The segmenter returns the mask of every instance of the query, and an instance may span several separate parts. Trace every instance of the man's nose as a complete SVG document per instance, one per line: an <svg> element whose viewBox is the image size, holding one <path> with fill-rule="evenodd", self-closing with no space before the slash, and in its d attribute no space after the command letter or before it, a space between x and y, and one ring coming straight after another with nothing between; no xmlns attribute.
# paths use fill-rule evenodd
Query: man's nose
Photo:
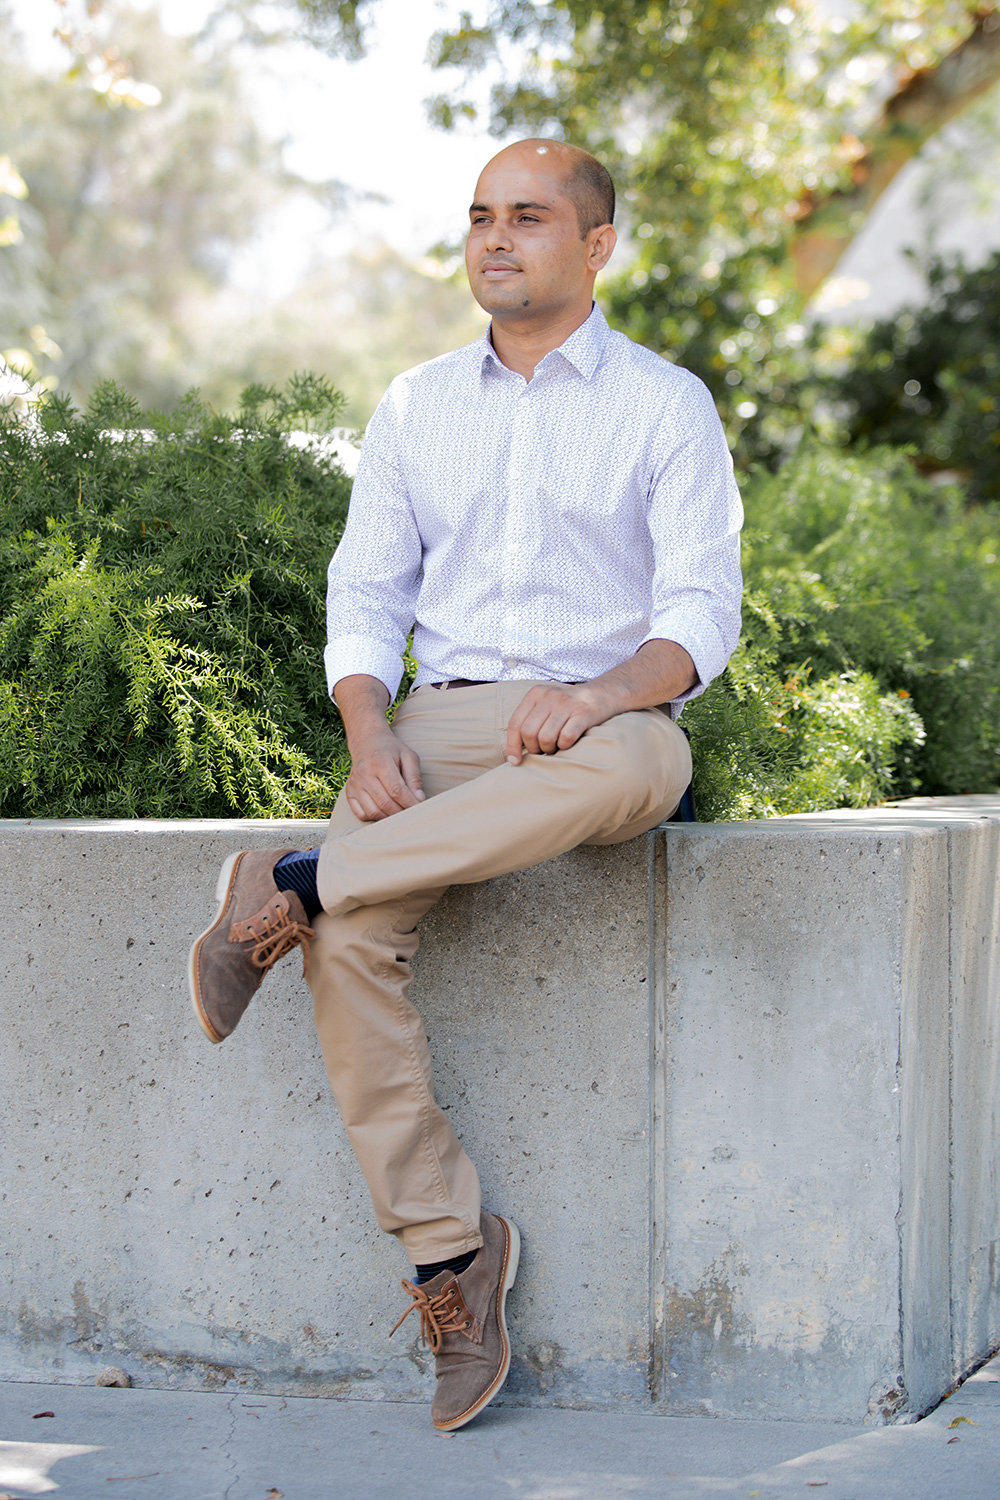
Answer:
<svg viewBox="0 0 1000 1500"><path fill-rule="evenodd" d="M510 224L505 221L497 219L489 227L485 242L486 249L490 252L507 250L511 251L513 247Z"/></svg>

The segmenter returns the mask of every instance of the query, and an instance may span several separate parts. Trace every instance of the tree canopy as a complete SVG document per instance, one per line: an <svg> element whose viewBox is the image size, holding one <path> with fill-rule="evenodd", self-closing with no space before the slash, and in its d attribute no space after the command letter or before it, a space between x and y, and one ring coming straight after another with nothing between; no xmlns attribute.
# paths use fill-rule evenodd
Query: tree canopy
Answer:
<svg viewBox="0 0 1000 1500"><path fill-rule="evenodd" d="M232 408L247 381L281 382L303 367L324 372L348 393L344 421L361 426L400 363L416 363L476 336L482 324L470 298L429 260L411 264L385 246L372 245L335 259L323 254L322 230L345 212L349 200L338 181L309 182L287 169L282 148L256 121L254 53L233 37L264 43L273 35L256 24L253 7L235 6L235 30L225 4L218 5L197 37L166 34L155 10L136 10L123 0L58 8L53 0L38 0L64 19L65 67L41 72L20 52L13 19L0 0L0 355L37 385L70 393L83 405L99 380L115 377L145 405L168 406L194 385L218 408ZM232 268L266 223L307 201L318 244L297 285L261 298L233 286ZM330 43L330 27L319 27L313 37ZM351 49L346 31L337 45Z"/></svg>
<svg viewBox="0 0 1000 1500"><path fill-rule="evenodd" d="M741 459L778 457L793 439L801 421L803 303L842 252L895 172L954 112L983 92L1000 71L1000 10L962 0L858 0L849 12L821 11L803 0L610 0L599 7L577 0L485 0L431 40L431 57L448 76L486 70L494 78L487 123L494 132L560 134L592 149L615 174L637 255L627 272L606 278L602 295L612 320L634 337L695 370L713 390ZM262 215L302 189L256 126L232 44L232 22L259 44L296 36L341 56L358 57L381 0L218 0L197 43L164 35L153 12L132 13L122 0L91 0L89 33L64 28L73 62L65 79L39 78L15 55L6 18L0 79L0 294L0 345L83 396L95 379L115 375L147 402L166 403L196 380L217 400L235 400L241 378L281 378L308 360L350 387L358 421L384 366L355 394L349 369L315 356L318 340L335 347L344 309L327 272L309 271L320 312L302 321L305 288L282 305L225 316L216 296L234 251L249 240ZM457 294L410 276L408 295L429 320L467 336ZM370 255L350 272L368 308L385 305L387 261ZM451 126L476 112L460 86L428 103L439 124ZM224 376L209 368L220 341L226 351ZM439 351L416 340L415 358Z"/></svg>
<svg viewBox="0 0 1000 1500"><path fill-rule="evenodd" d="M963 0L858 0L848 11L821 9L803 0L604 0L492 0L431 40L431 56L440 69L493 75L488 124L494 134L555 134L592 150L614 174L639 252L627 274L605 279L603 297L613 322L640 341L697 372L711 387L741 460L778 457L800 429L804 366L800 356L803 307L841 257L886 186L930 137L1000 79L1000 9ZM319 44L358 49L380 0L288 0L304 13ZM476 106L460 86L428 102L432 115L445 129L476 116Z"/></svg>
<svg viewBox="0 0 1000 1500"><path fill-rule="evenodd" d="M101 52L78 55L64 78L39 75L17 54L9 17L0 16L0 140L24 183L17 236L0 254L0 349L27 356L41 374L57 365L62 382L83 390L112 375L152 399L178 395L177 372L187 364L198 302L222 283L231 254L246 241L262 208L280 196L286 184L279 151L260 134L236 72L221 50L200 50L162 30L155 14L118 7L107 15L117 57L128 58L128 69L115 75Z"/></svg>

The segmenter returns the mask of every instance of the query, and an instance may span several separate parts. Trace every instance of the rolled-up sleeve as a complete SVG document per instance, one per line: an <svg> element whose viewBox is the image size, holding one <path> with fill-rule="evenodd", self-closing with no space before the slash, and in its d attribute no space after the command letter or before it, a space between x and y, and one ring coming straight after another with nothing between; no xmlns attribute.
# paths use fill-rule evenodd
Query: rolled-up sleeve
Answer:
<svg viewBox="0 0 1000 1500"><path fill-rule="evenodd" d="M422 564L421 542L399 462L398 422L394 406L394 392L391 386L369 423L353 487L345 532L328 568L327 641L323 659L331 698L340 679L357 674L371 675L384 683L392 701L402 678L404 649L414 618Z"/></svg>
<svg viewBox="0 0 1000 1500"><path fill-rule="evenodd" d="M650 625L646 640L667 639L679 643L692 657L698 676L697 684L673 703L675 713L722 672L740 638L742 585L739 544L743 512L722 425L707 387L691 376L697 395L689 387L684 405L685 421L680 431L668 412L657 436L661 455L654 465L648 510L649 527L653 545L654 571Z"/></svg>

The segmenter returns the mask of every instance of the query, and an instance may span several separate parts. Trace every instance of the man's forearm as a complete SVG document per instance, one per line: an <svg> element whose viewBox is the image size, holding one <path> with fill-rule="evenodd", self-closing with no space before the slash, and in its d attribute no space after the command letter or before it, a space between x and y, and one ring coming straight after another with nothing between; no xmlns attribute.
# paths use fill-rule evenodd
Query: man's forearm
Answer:
<svg viewBox="0 0 1000 1500"><path fill-rule="evenodd" d="M648 641L627 661L585 684L603 697L610 708L610 715L660 705L682 696L698 683L698 677L694 663L688 652L676 642L663 639Z"/></svg>
<svg viewBox="0 0 1000 1500"><path fill-rule="evenodd" d="M349 749L354 756L363 742L390 732L386 714L389 703L387 686L378 679L369 675L357 674L340 679L335 686L335 698L343 721Z"/></svg>
<svg viewBox="0 0 1000 1500"><path fill-rule="evenodd" d="M576 684L548 683L529 689L508 722L506 745L508 762L519 765L525 752L549 754L572 747L585 731L619 714L660 705L683 695L699 681L690 653L673 641L658 639L645 643L628 661L594 679Z"/></svg>

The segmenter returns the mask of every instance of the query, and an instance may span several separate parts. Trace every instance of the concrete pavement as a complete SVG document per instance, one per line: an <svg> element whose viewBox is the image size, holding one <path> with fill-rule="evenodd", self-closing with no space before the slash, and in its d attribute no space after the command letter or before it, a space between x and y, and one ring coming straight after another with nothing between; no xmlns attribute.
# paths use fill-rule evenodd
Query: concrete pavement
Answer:
<svg viewBox="0 0 1000 1500"><path fill-rule="evenodd" d="M997 1500L1000 1495L1000 1356L920 1423L868 1430L843 1424L747 1421L494 1406L467 1429L443 1439L430 1428L427 1410L420 1404L19 1383L0 1384L0 1500L53 1493L60 1500L357 1500L698 1500L702 1497L744 1497L753 1500L822 1493L825 1500Z"/></svg>

